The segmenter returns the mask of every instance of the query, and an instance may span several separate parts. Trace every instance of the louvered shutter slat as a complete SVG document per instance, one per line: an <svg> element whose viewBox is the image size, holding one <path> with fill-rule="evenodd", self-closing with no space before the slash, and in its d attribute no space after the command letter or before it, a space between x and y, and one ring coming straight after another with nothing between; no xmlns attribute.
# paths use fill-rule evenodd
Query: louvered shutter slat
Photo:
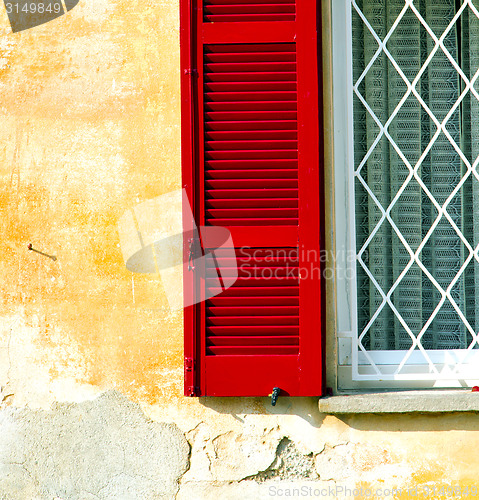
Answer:
<svg viewBox="0 0 479 500"><path fill-rule="evenodd" d="M210 316L207 320L207 326L231 326L231 322L236 326L262 326L260 325L270 326L279 325L283 326L290 325L299 325L299 316L295 317L287 316L283 317L279 316L272 317L268 316L263 317L261 316L250 316L252 317L244 316L222 317Z"/></svg>
<svg viewBox="0 0 479 500"><path fill-rule="evenodd" d="M288 336L255 336L251 337L245 336L237 336L215 337L213 336L208 338L208 346L227 346L231 347L238 346L250 347L259 346L272 346L279 345L292 347L299 344L299 338L296 336Z"/></svg>
<svg viewBox="0 0 479 500"><path fill-rule="evenodd" d="M250 336L254 334L261 336L283 335L290 336L299 335L299 326L291 325L284 325L280 326L276 325L257 325L254 329L249 326L233 325L235 326L210 326L206 327L206 333L208 338L215 336L223 337L228 335L235 336Z"/></svg>
<svg viewBox="0 0 479 500"><path fill-rule="evenodd" d="M254 104L256 106L260 106L265 102L296 101L297 97L296 92L272 91L268 92L264 91L258 91L254 88L247 92L229 92L217 91L204 93L207 101L221 102L230 103L239 101L259 101ZM245 107L252 104L244 102Z"/></svg>
<svg viewBox="0 0 479 500"><path fill-rule="evenodd" d="M249 175L247 170L245 173L245 177L241 179L237 178L235 179L217 180L209 180L205 181L205 187L208 189L220 190L218 189L246 189L250 191L253 189L261 189L284 188L296 190L298 185L297 179L273 179L269 178L265 179L252 179Z"/></svg>
<svg viewBox="0 0 479 500"><path fill-rule="evenodd" d="M234 346L230 347L210 347L207 352L212 355L223 356L233 356L243 355L250 356L263 354L264 355L295 355L298 349L294 346L259 346L249 347Z"/></svg>
<svg viewBox="0 0 479 500"><path fill-rule="evenodd" d="M268 111L238 111L232 112L210 111L205 113L206 122L218 122L234 121L239 122L260 121L264 121L268 120L270 122L280 120L292 120L296 121L297 117L297 113L294 111L281 111L272 110ZM205 128L214 127L214 124L208 123Z"/></svg>
<svg viewBox="0 0 479 500"><path fill-rule="evenodd" d="M265 284L265 280L261 278L253 278L239 278L236 282L236 286L249 288L254 287L263 287ZM275 278L267 280L270 287L285 287L292 286L297 284L297 280L288 278ZM218 282L217 278L206 278L206 287L213 286ZM257 293L262 293L262 291L258 291Z"/></svg>
<svg viewBox="0 0 479 500"><path fill-rule="evenodd" d="M229 210L213 209L206 211L206 216L211 219L240 218L247 219L262 218L262 217L274 219L278 218L297 219L299 210L295 209L260 208L262 209L231 209Z"/></svg>
<svg viewBox="0 0 479 500"><path fill-rule="evenodd" d="M212 73L205 75L205 80L206 84L211 83L231 83L233 84L244 83L243 90L255 89L254 83L262 84L266 82L284 85L291 85L291 82L296 82L296 71L285 71L284 69L281 71L271 71L267 73L261 72L234 72Z"/></svg>
<svg viewBox="0 0 479 500"><path fill-rule="evenodd" d="M297 132L294 130L277 130L272 129L268 130L233 130L211 131L207 131L204 138L208 141L228 141L234 139L238 141L253 141L276 140L297 140Z"/></svg>
<svg viewBox="0 0 479 500"><path fill-rule="evenodd" d="M205 5L205 12L208 14L227 14L231 15L238 14L245 14L280 13L295 13L295 3L285 3L281 4L275 3L246 3L246 2L230 4L226 1L221 3L212 4L206 0Z"/></svg>
<svg viewBox="0 0 479 500"><path fill-rule="evenodd" d="M226 44L216 43L213 45L209 45L207 50L203 55L203 61L206 62L210 54L220 53L237 54L235 53L250 54L260 54L276 52L282 54L286 53L285 48L289 44L275 43L248 43L247 46L242 43L233 44L231 43ZM291 52L295 53L293 49ZM292 48L292 45L288 46Z"/></svg>
<svg viewBox="0 0 479 500"><path fill-rule="evenodd" d="M235 209L248 208L274 208L278 205L287 208L298 208L298 198L293 198L289 199L283 198L271 198L239 199L211 199L205 200L206 207L227 209L231 208ZM210 221L214 220L212 217ZM208 211L207 215L209 215Z"/></svg>
<svg viewBox="0 0 479 500"><path fill-rule="evenodd" d="M251 133L251 132L260 131L270 133L273 131L281 130L285 130L289 132L297 133L297 124L296 120L274 120L264 121L258 120L252 121L244 120L242 121L216 121L205 124L205 130L210 131L225 131L230 132L239 131Z"/></svg>
<svg viewBox="0 0 479 500"><path fill-rule="evenodd" d="M273 269L269 267L258 267L253 270L259 275L274 273L275 277L280 277L282 278L287 276L292 277L297 277L298 273L296 269L292 269L288 267L277 267ZM221 267L221 275L224 277L235 277L237 272L238 278L247 277L253 272L249 268L243 269ZM207 269L206 274L207 277L216 277L218 274L217 269Z"/></svg>
<svg viewBox="0 0 479 500"><path fill-rule="evenodd" d="M205 90L210 93L215 92L223 92L228 93L240 91L254 91L258 92L277 91L296 91L296 83L293 81L282 80L278 81L247 81L243 82L233 81L217 81L205 84Z"/></svg>
<svg viewBox="0 0 479 500"><path fill-rule="evenodd" d="M263 208L261 209L235 209L225 210L217 209L207 210L206 213L207 217L211 219L224 219L229 218L233 219L237 218L246 219L255 219L263 217L271 219L283 218L290 219L297 219L298 215L298 209L289 209Z"/></svg>
<svg viewBox="0 0 479 500"><path fill-rule="evenodd" d="M244 218L214 219L211 223L211 225L218 226L245 226L251 224L259 225L263 226L297 226L297 218L288 218L274 219L272 218L264 219L257 217L253 218Z"/></svg>
<svg viewBox="0 0 479 500"><path fill-rule="evenodd" d="M263 81L266 80L269 72L296 72L296 63L287 61L272 61L256 60L264 58L258 58L257 53L251 53L249 62L239 62L207 63L204 68L207 80L209 78L209 74L228 73L236 73L240 79L243 72L250 73L250 78L256 77L255 80Z"/></svg>
<svg viewBox="0 0 479 500"><path fill-rule="evenodd" d="M293 305L299 306L299 300L298 296L278 296L246 297L232 297L220 296L209 299L209 303L211 307L220 306L240 307L251 306L285 306L292 307Z"/></svg>
<svg viewBox="0 0 479 500"><path fill-rule="evenodd" d="M253 306L249 308L249 314L252 316L257 316L277 315L278 313L282 316L291 315L299 317L299 306L279 306L273 307L269 306ZM234 316L244 314L244 307L240 306L239 307L223 306L209 306L208 311L210 316Z"/></svg>
<svg viewBox="0 0 479 500"><path fill-rule="evenodd" d="M278 150L289 150L296 151L297 145L297 141L280 140L258 141L251 140L249 141L221 141L206 141L205 146L208 151L224 151L255 150L265 151Z"/></svg>
<svg viewBox="0 0 479 500"><path fill-rule="evenodd" d="M205 178L208 179L241 179L247 176L251 179L297 179L298 175L298 169L274 169L252 170L232 169L230 170L212 170L206 173Z"/></svg>
<svg viewBox="0 0 479 500"><path fill-rule="evenodd" d="M262 61L268 63L280 61L283 62L296 62L296 54L293 52L277 52L267 51L264 46L257 49L262 51L254 52L250 51L246 52L213 52L206 54L204 60L208 63L217 63L224 62L226 63L241 62L249 63L253 58L256 61Z"/></svg>
<svg viewBox="0 0 479 500"><path fill-rule="evenodd" d="M295 160L285 159L281 160L263 159L256 159L258 160L242 161L235 160L223 161L206 161L205 165L208 171L218 169L237 168L243 169L250 168L254 169L273 168L283 168L290 169L295 166L297 167L297 163Z"/></svg>
<svg viewBox="0 0 479 500"><path fill-rule="evenodd" d="M251 199L260 198L258 199L269 198L274 198L279 203L282 198L292 198L297 199L299 190L290 188L278 189L269 188L267 189L223 189L213 188L205 190L208 198L239 200L244 198Z"/></svg>
<svg viewBox="0 0 479 500"><path fill-rule="evenodd" d="M239 288L231 288L224 290L213 285L208 288L212 295L218 295L221 293L222 298L229 297L258 297L258 289L255 287L246 285ZM260 291L262 295L259 297L268 296L290 296L295 294L299 295L299 286L290 286L286 287L280 286L274 286L274 284L270 284L267 286L263 286Z"/></svg>
<svg viewBox="0 0 479 500"><path fill-rule="evenodd" d="M268 90L274 90L279 88L279 90L292 90L296 89L296 72L290 72L285 71L281 72L270 72L266 74L261 74L248 72L238 73L233 72L217 74L209 74L205 80L205 88L209 91L216 91L229 90L233 91L240 90L247 91L245 90L259 91L263 89Z"/></svg>
<svg viewBox="0 0 479 500"><path fill-rule="evenodd" d="M261 251L264 249L243 249L240 251L248 256L246 262L243 255L239 255L238 258L229 258L225 256L219 256L215 254L214 258L211 256L206 256L207 269L211 269L216 265L222 268L227 268L238 263L238 259L240 259L240 269L245 270L250 270L255 272L267 268L275 269L278 267L287 267L293 270L297 271L298 267L298 259L296 250L284 249L284 253L280 250ZM289 256L289 252L294 253L294 257Z"/></svg>

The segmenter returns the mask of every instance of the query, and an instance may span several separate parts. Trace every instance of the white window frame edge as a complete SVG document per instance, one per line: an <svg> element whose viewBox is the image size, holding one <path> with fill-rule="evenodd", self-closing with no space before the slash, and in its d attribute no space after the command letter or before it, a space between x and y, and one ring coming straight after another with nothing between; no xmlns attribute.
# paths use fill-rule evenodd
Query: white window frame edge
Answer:
<svg viewBox="0 0 479 500"><path fill-rule="evenodd" d="M479 384L478 373L479 350L475 351L461 374L461 378L450 372L449 366L453 365L465 355L466 350L446 351L426 351L441 374L432 373L419 351L412 354L399 374L394 373L405 351L368 351L375 364L381 367L381 375L377 374L365 355L352 347L356 340L357 322L356 261L350 257L356 253L355 233L353 124L352 117L353 108L352 37L351 0L326 0L323 4L323 32L330 30L330 37L323 35L323 41L330 44L322 53L329 55L330 61L323 57L325 88L325 111L332 107L331 113L325 112L325 153L331 157L330 174L332 193L326 196L326 214L333 214L326 227L330 224L330 240L327 244L329 254L328 264L333 265L335 278L331 286L326 285L328 306L334 304L333 318L327 322L327 384L338 390L363 389L410 389L470 387ZM332 90L328 93L328 76L332 78ZM332 139L332 148L327 143L328 139ZM329 364L334 361L334 370Z"/></svg>

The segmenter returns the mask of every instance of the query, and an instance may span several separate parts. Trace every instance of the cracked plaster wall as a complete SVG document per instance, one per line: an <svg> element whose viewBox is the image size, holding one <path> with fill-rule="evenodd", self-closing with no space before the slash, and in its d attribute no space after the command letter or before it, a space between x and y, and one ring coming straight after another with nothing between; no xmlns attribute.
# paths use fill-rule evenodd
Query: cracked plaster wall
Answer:
<svg viewBox="0 0 479 500"><path fill-rule="evenodd" d="M273 485L381 485L405 487L432 483L475 485L479 433L474 415L430 417L356 416L341 419L319 415L315 399L281 399L273 409L267 399L187 399L182 396L182 314L170 311L158 276L129 274L123 263L116 224L124 212L137 204L180 187L180 141L178 0L82 0L70 13L44 25L16 34L10 33L5 9L0 9L0 271L0 498L61 500L98 498L126 500L140 498L223 499L268 498ZM28 243L57 257L57 262L27 251Z"/></svg>
<svg viewBox="0 0 479 500"><path fill-rule="evenodd" d="M50 411L18 409L11 406L0 411L0 497L10 500L20 500L28 498L55 498L81 500L120 498L136 499L171 498L177 493L178 480L188 467L189 446L184 435L175 424L157 423L146 418L139 406L116 392L108 392L93 401L76 404L56 403Z"/></svg>

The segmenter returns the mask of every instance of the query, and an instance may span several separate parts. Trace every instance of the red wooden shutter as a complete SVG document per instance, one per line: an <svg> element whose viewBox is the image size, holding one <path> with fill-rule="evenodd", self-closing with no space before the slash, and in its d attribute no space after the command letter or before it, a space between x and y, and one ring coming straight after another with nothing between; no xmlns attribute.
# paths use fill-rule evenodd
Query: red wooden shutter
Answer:
<svg viewBox="0 0 479 500"><path fill-rule="evenodd" d="M285 396L316 396L322 393L321 285L319 264L321 191L320 186L321 133L318 100L320 94L318 72L318 15L316 2L312 0L181 0L182 116L183 133L182 138L183 184L193 209L195 221L185 212L184 222L185 234L192 235L196 226L222 226L231 232L236 255L223 249L217 250L211 241L202 241L199 232L193 244L185 235L185 252L193 251L198 256L200 242L205 256L203 263L192 270L185 264L185 295L194 296L195 305L185 308L185 394L200 396L267 396L277 386ZM239 276L233 286L223 292L218 283L218 273L224 277Z"/></svg>

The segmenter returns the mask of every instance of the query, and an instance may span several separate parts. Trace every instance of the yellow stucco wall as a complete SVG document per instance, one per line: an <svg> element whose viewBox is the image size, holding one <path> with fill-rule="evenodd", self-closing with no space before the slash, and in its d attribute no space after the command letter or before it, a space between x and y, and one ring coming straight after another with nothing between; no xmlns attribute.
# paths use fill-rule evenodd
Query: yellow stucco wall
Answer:
<svg viewBox="0 0 479 500"><path fill-rule="evenodd" d="M83 401L113 388L141 404L145 412L156 421L174 421L186 434L192 447L190 469L183 479L181 498L259 498L250 481L240 481L272 466L279 441L287 436L304 458L309 456L323 484L372 485L401 488L438 484L477 485L479 433L476 415L408 416L355 416L340 418L319 415L315 399L282 399L273 410L266 399L187 399L182 396L182 314L170 312L160 280L154 275L134 275L125 268L116 224L125 211L144 201L180 187L180 125L178 0L132 2L127 0L82 0L73 11L45 25L12 35L4 9L0 9L0 198L1 248L0 383L3 405L48 409L54 401ZM56 261L28 251L28 244L57 257Z"/></svg>
<svg viewBox="0 0 479 500"><path fill-rule="evenodd" d="M125 211L143 201L180 187L180 163L178 1L136 3L127 1L83 1L68 14L44 25L14 34L10 32L5 9L1 8L0 77L0 131L2 254L1 271L4 282L2 297L2 327L7 333L11 324L23 331L21 341L32 343L33 357L26 362L49 367L44 380L50 383L66 375L80 384L89 384L98 388L115 387L132 396L155 403L165 393L158 381L158 372L165 368L174 369L180 366L182 357L181 314L169 315L161 285L156 276L132 275L125 267L119 244L117 221ZM56 262L27 251L29 242L42 251L58 256Z"/></svg>

